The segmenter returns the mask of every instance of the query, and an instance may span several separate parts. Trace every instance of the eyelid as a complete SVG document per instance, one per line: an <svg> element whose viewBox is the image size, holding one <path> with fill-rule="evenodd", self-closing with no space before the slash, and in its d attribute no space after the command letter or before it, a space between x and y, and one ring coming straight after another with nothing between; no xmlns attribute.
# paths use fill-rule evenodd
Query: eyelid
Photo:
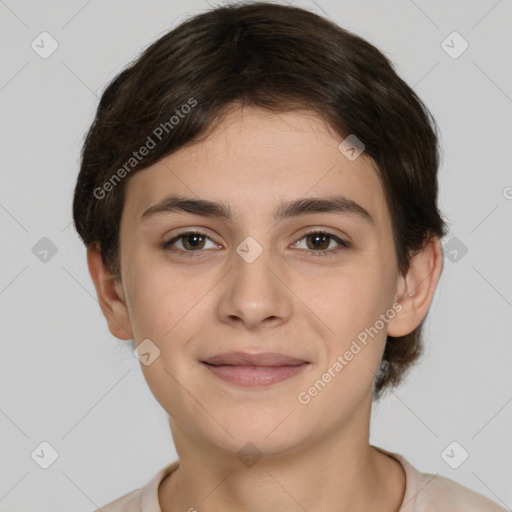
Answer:
<svg viewBox="0 0 512 512"><path fill-rule="evenodd" d="M167 249L170 245L175 243L182 238L186 237L187 235L191 235L196 234L208 239L217 245L222 245L213 237L208 233L204 230L200 228L189 228L175 235L168 240L163 242L162 247L167 250L171 249ZM179 249L174 252L180 252L195 253L204 252L204 250L192 251L186 251Z"/></svg>
<svg viewBox="0 0 512 512"><path fill-rule="evenodd" d="M310 227L292 244L295 246L304 238L311 234L321 234L325 235L336 242L338 246L330 249L320 250L301 249L299 250L317 256L328 256L336 254L340 251L346 250L352 247L352 242L348 240L345 236L340 236L332 232L330 228L314 227ZM191 227L177 234L167 241L163 242L162 246L163 250L173 253L184 254L197 257L209 252L209 250L201 249L196 250L170 249L172 245L185 236L195 234L199 235L208 239L217 245L223 245L218 242L203 229Z"/></svg>
<svg viewBox="0 0 512 512"><path fill-rule="evenodd" d="M324 234L345 245L347 248L352 246L352 242L348 236L344 234L336 234L332 228L314 227L307 230L307 231L303 232L299 240L306 236L310 234Z"/></svg>

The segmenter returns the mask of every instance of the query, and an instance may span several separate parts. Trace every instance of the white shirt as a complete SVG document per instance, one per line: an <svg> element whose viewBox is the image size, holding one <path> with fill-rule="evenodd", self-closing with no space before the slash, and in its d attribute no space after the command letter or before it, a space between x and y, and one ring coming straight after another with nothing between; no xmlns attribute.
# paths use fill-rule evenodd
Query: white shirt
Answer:
<svg viewBox="0 0 512 512"><path fill-rule="evenodd" d="M394 458L403 466L406 477L406 483L404 497L399 512L508 512L508 511L487 498L443 476L419 472L402 456L374 446L378 450ZM146 485L120 497L97 510L94 512L161 512L158 496L159 484L179 466L179 459L158 471Z"/></svg>

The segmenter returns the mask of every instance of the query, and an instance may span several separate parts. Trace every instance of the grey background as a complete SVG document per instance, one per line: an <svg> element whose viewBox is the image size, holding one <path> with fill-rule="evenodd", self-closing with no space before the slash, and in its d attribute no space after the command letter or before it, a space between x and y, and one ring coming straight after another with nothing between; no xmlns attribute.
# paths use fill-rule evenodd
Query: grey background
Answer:
<svg viewBox="0 0 512 512"><path fill-rule="evenodd" d="M0 433L0 511L89 511L145 484L162 467L177 458L165 414L148 389L130 344L110 335L98 304L86 263L85 250L71 225L71 200L78 167L80 146L105 85L141 50L187 16L208 8L206 1L45 1L0 0L1 65L0 70L1 158L0 217L3 259L0 268ZM444 156L440 173L440 207L450 221L449 250L445 250L445 268L427 319L425 356L403 385L374 407L370 443L403 454L419 470L447 476L510 508L512 504L512 384L511 359L512 275L511 268L512 176L509 157L512 131L512 1L391 1L319 0L293 3L327 15L342 26L370 40L393 61L399 73L425 101L439 123ZM47 469L42 469L30 455L45 440L58 452L58 459ZM440 454L455 440L470 454L458 469L452 469ZM45 30L59 43L56 51L44 60L30 45ZM444 50L457 53L463 48L461 39L446 38L456 30L470 46L455 59ZM48 237L57 252L40 261L47 242Z"/></svg>

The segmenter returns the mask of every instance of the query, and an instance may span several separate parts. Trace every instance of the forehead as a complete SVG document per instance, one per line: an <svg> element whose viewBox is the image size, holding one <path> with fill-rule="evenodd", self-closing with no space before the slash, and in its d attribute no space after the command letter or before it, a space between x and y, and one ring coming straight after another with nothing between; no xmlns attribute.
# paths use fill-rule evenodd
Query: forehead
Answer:
<svg viewBox="0 0 512 512"><path fill-rule="evenodd" d="M140 223L143 212L161 202L170 194L220 202L229 205L230 212L237 218L255 219L259 217L270 220L277 204L315 197L341 195L356 203L369 212L377 224L390 223L383 192L373 161L363 155L351 161L338 149L342 139L317 115L309 111L276 113L254 107L246 107L242 110L231 109L204 141L180 149L148 168L140 171L129 178L125 193L125 212L135 222Z"/></svg>

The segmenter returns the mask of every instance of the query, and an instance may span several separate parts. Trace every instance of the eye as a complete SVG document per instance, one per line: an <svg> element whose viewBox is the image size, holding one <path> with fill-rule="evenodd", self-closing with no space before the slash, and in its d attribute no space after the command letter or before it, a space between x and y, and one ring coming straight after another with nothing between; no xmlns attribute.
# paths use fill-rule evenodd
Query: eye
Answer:
<svg viewBox="0 0 512 512"><path fill-rule="evenodd" d="M316 229L318 230L311 230L303 235L294 245L298 247L302 240L306 239L306 251L311 253L315 257L330 256L339 251L348 249L351 245L350 243L329 232ZM217 248L220 246L215 242L205 233L198 230L182 232L170 240L163 243L162 248L166 251L185 254L192 257L201 256L205 248L208 241L212 244L212 248ZM328 249L333 240L339 246Z"/></svg>
<svg viewBox="0 0 512 512"><path fill-rule="evenodd" d="M217 244L205 233L200 231L188 231L178 235L172 239L166 242L162 246L163 249L171 252L187 252L191 253L195 252L199 253L205 246L206 241L208 240L213 244L213 248L218 248ZM172 247L176 244L182 246L177 248L178 249ZM196 254L191 254L191 256L196 256Z"/></svg>
<svg viewBox="0 0 512 512"><path fill-rule="evenodd" d="M350 243L329 232L321 230L310 230L295 244L297 247L301 240L306 240L306 249L310 249L314 256L329 256L341 250L345 250L351 246ZM328 249L332 241L336 242L339 245L333 249Z"/></svg>

